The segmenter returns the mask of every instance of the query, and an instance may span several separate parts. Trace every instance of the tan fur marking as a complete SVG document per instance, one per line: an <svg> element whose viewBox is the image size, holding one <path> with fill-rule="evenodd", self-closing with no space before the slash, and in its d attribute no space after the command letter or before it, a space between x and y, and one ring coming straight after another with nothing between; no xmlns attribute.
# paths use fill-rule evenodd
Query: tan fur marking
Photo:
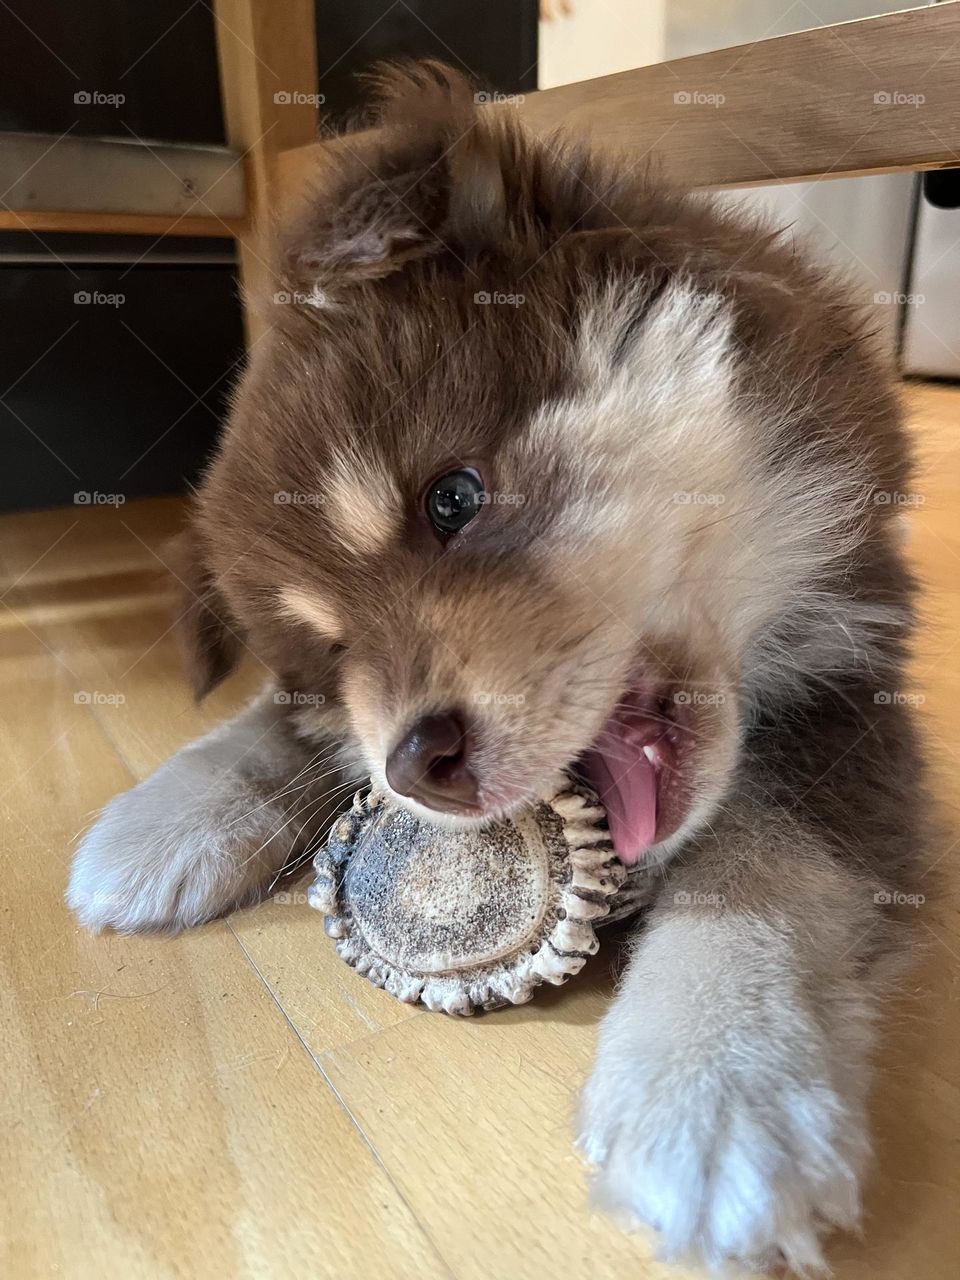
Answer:
<svg viewBox="0 0 960 1280"><path fill-rule="evenodd" d="M399 533L398 513L401 497L391 477L379 470L372 468L370 463L356 464L353 459L339 457L326 483L324 497L333 533L347 550L366 555L381 554Z"/></svg>
<svg viewBox="0 0 960 1280"><path fill-rule="evenodd" d="M342 629L340 618L330 603L314 590L289 586L279 592L280 611L285 615L308 624L326 639L335 640L340 636Z"/></svg>

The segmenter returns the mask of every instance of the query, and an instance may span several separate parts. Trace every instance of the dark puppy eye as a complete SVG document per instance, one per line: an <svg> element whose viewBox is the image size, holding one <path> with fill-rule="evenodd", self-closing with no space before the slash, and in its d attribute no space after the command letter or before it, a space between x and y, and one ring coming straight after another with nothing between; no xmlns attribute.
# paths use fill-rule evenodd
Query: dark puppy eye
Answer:
<svg viewBox="0 0 960 1280"><path fill-rule="evenodd" d="M484 500L483 482L478 472L471 468L464 468L448 472L430 484L425 496L425 507L427 515L435 529L443 535L452 535L464 528L480 511Z"/></svg>

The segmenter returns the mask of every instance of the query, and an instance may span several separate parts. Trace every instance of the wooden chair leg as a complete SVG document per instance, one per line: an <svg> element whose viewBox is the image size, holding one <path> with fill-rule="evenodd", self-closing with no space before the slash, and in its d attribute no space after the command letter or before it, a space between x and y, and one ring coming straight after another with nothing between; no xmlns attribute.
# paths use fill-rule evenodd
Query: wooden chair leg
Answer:
<svg viewBox="0 0 960 1280"><path fill-rule="evenodd" d="M275 158L283 151L313 142L317 132L317 64L313 0L213 0L227 143L245 156L247 187L247 214L237 243L248 345L258 338L261 326L249 299L270 286L270 268L262 240L263 229L270 221L278 187Z"/></svg>

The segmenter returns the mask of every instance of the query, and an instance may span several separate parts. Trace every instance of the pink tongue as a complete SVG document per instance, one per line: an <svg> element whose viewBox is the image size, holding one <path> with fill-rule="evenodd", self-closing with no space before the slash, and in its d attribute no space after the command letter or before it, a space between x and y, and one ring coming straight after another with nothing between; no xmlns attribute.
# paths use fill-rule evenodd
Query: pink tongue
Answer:
<svg viewBox="0 0 960 1280"><path fill-rule="evenodd" d="M606 812L609 829L616 853L625 865L632 866L654 842L657 817L657 797L656 770L644 754L641 745L630 741L629 727L615 720L608 723L602 734L603 746L593 749L586 758L587 780L598 794Z"/></svg>

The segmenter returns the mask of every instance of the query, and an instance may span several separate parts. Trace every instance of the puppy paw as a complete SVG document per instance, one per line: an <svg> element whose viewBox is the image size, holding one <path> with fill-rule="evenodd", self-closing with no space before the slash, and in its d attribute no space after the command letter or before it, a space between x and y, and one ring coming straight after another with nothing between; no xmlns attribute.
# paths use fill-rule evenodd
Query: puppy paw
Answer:
<svg viewBox="0 0 960 1280"><path fill-rule="evenodd" d="M222 764L188 749L139 785L114 799L80 843L72 867L65 901L83 925L96 933L107 926L124 933L161 930L176 931L208 920L255 899L265 881L294 853L294 837L302 824L246 780L222 768Z"/></svg>
<svg viewBox="0 0 960 1280"><path fill-rule="evenodd" d="M659 1231L665 1256L719 1267L727 1261L763 1268L782 1260L803 1276L826 1271L821 1241L832 1228L855 1228L860 1214L859 1181L868 1153L860 1080L835 1055L832 1041L800 1000L758 1009L746 992L738 1012L734 999L717 1019L712 1011L680 1006L671 1011L661 993L651 993L648 1006L625 1007L620 996L602 1029L596 1065L582 1098L580 1147L595 1166L596 1201L617 1214L646 1223Z"/></svg>
<svg viewBox="0 0 960 1280"><path fill-rule="evenodd" d="M627 1095L611 1090L601 1067L588 1086L581 1146L597 1167L596 1199L610 1210L627 1213L660 1231L666 1256L695 1259L716 1267L728 1260L763 1268L783 1257L800 1275L825 1271L820 1238L832 1227L853 1228L859 1219L858 1171L863 1153L844 1136L843 1105L825 1082L758 1093L730 1082L685 1081L681 1097L669 1097L669 1092L633 1088Z"/></svg>

